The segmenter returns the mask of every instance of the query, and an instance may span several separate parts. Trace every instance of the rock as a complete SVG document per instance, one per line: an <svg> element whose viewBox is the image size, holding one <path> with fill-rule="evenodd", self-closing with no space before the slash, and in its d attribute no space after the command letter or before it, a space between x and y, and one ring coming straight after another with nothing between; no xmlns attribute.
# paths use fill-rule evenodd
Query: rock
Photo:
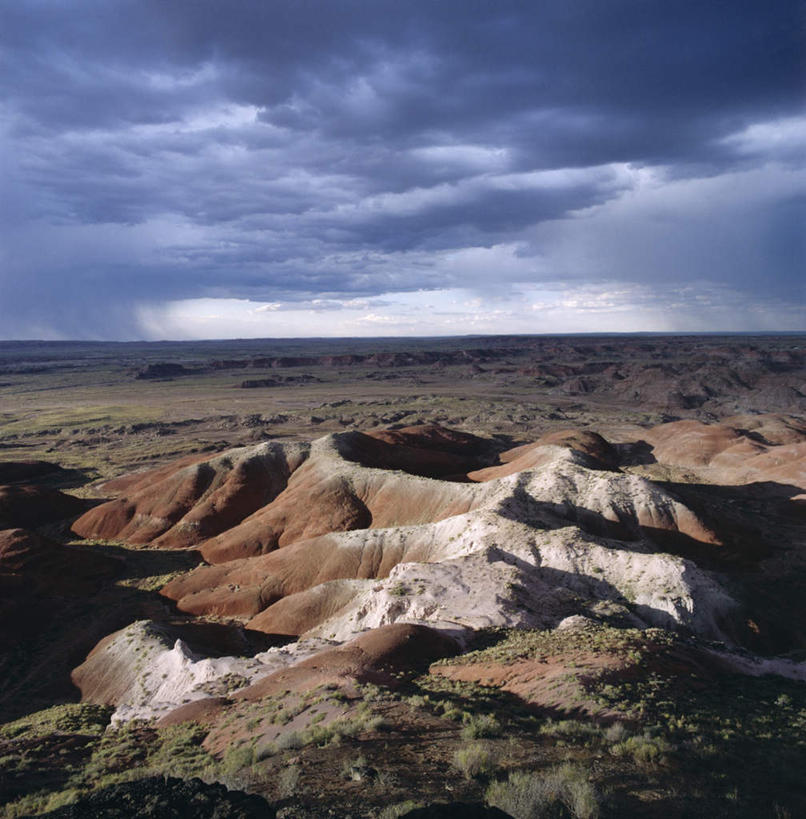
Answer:
<svg viewBox="0 0 806 819"><path fill-rule="evenodd" d="M208 563L170 581L161 591L186 614L241 618L252 631L299 640L243 656L218 657L174 629L140 622L103 640L73 675L86 700L117 705L116 721L141 716L210 720L231 700L344 680L395 681L385 666L398 636L413 628L421 645L466 644L473 631L488 627L578 630L603 622L688 631L708 639L743 643L749 620L716 575L697 564L742 545L709 509L707 521L684 497L697 501L696 487L678 497L662 485L619 469L619 458L651 466L654 456L689 460L696 469L743 469L801 446L802 429L795 420L780 417L736 419L734 426L671 421L615 446L593 432L560 431L501 454L498 465L470 471L468 482L445 479L458 465L493 457L496 446L476 437L434 426L327 435L309 444L268 443L190 459L107 484L122 496L83 515L74 528L161 546L197 545ZM771 469L798 462L781 458ZM444 473L438 479L417 473Z"/></svg>
<svg viewBox="0 0 806 819"><path fill-rule="evenodd" d="M157 776L109 786L96 791L72 804L44 814L55 819L134 819L138 817L151 817L155 819L184 819L191 816L195 819L274 819L277 812L260 796L229 790L222 784L207 784L196 778L187 781L171 777Z"/></svg>
<svg viewBox="0 0 806 819"><path fill-rule="evenodd" d="M308 456L308 447L304 445L283 445L267 442L209 457L193 456L173 468L169 466L109 483L104 488L126 492L124 496L94 508L73 523L73 531L84 537L124 540L134 544L151 544L170 549L191 546L232 527L269 503L285 489L290 476Z"/></svg>
<svg viewBox="0 0 806 819"><path fill-rule="evenodd" d="M573 615L564 619L556 626L556 630L561 631L571 631L573 630L589 628L596 625L596 622L590 618L580 615Z"/></svg>
<svg viewBox="0 0 806 819"><path fill-rule="evenodd" d="M83 701L116 706L127 719L137 716L161 716L184 704L189 706L218 697L218 706L233 692L286 663L284 651L272 651L271 646L289 642L267 639L264 635L246 632L238 627L215 624L172 624L138 621L102 639L71 675L72 681L81 692ZM205 706L196 706L184 718L194 718L216 708L208 701ZM322 646L315 644L307 653L311 653Z"/></svg>
<svg viewBox="0 0 806 819"><path fill-rule="evenodd" d="M722 424L704 424L695 420L676 421L653 428L646 432L645 439L652 447L652 454L658 462L699 470L712 482L739 484L761 481L773 481L806 489L806 428L795 419L772 414L764 416L737 416Z"/></svg>
<svg viewBox="0 0 806 819"><path fill-rule="evenodd" d="M240 387L243 389L266 388L278 386L281 382L275 379L249 379L241 382Z"/></svg>
<svg viewBox="0 0 806 819"><path fill-rule="evenodd" d="M194 374L194 370L187 368L181 364L161 362L148 365L143 369L137 373L136 378L141 380L156 379L170 379L175 377Z"/></svg>
<svg viewBox="0 0 806 819"><path fill-rule="evenodd" d="M450 803L435 803L422 808L413 809L401 815L401 819L512 819L511 815L497 808L480 803L452 802Z"/></svg>
<svg viewBox="0 0 806 819"><path fill-rule="evenodd" d="M22 528L0 530L0 576L17 575L24 578L30 592L39 591L51 595L84 594L102 578L107 578L116 572L120 562L115 558L94 553L80 547L63 546Z"/></svg>
<svg viewBox="0 0 806 819"><path fill-rule="evenodd" d="M640 616L658 625L681 623L714 637L725 636L717 621L731 609L730 599L713 579L690 562L661 552L649 542L662 534L668 550L677 536L705 551L719 547L719 539L689 508L654 484L636 476L587 468L586 456L558 446L539 447L541 466L484 483L458 484L346 464L333 453L333 436L314 443L310 460L294 474L281 498L232 530L202 545L204 558L217 563L170 581L162 591L188 613L251 617L250 628L298 634L313 628L323 637L400 620L444 624L453 619L459 629L509 623L552 624L573 613L553 589L567 589L592 600L633 601ZM262 555L233 560L243 548L266 543L283 547ZM377 579L384 580L380 596L373 588L345 582ZM294 508L315 508L316 516L292 517ZM365 514L348 521L346 514Z"/></svg>

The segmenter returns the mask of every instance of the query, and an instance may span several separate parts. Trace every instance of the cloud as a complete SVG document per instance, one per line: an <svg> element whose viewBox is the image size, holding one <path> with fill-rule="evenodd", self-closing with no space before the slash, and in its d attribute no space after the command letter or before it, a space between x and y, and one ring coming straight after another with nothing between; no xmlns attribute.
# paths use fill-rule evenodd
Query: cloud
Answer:
<svg viewBox="0 0 806 819"><path fill-rule="evenodd" d="M798 2L710 4L581 0L526 7L520 2L359 0L221 4L206 0L86 2L80 8L52 0L3 4L0 63L6 82L0 109L0 157L4 196L0 208L0 333L7 336L147 337L161 331L152 316L214 301L258 304L258 317L290 310L350 313L350 299L399 299L422 290L448 292L465 288L484 293L548 283L610 287L615 281L647 286L668 281L729 288L747 303L787 294L802 301L804 169L802 99L802 6ZM385 306L368 312L387 324Z"/></svg>
<svg viewBox="0 0 806 819"><path fill-rule="evenodd" d="M717 283L743 291L749 301L775 296L794 298L802 303L804 296L803 266L806 259L806 237L801 227L806 223L806 168L796 171L772 164L750 170L734 171L704 178L664 179L661 175L654 181L633 188L600 205L582 209L566 219L543 223L536 228L532 246L544 263L564 279L614 279L640 282Z"/></svg>
<svg viewBox="0 0 806 819"><path fill-rule="evenodd" d="M791 161L802 166L806 158L806 116L795 116L771 121L753 123L737 133L731 134L723 139L722 143L742 154L750 156L762 156L768 160Z"/></svg>
<svg viewBox="0 0 806 819"><path fill-rule="evenodd" d="M800 329L803 314L791 300L770 298L748 302L744 294L721 285L646 285L624 282L601 284L576 284L523 285L497 293L452 289L390 294L381 302L355 300L338 308L314 311L308 305L291 302L260 305L246 300L212 299L178 301L138 308L138 318L151 338L195 339L245 337L355 336L458 335L500 333L635 332L655 331L713 332L715 320L722 331L775 331Z"/></svg>

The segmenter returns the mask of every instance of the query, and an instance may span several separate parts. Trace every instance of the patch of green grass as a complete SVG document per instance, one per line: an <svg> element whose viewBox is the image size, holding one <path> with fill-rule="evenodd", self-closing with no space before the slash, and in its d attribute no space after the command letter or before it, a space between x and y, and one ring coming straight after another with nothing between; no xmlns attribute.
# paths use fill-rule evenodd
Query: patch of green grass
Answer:
<svg viewBox="0 0 806 819"><path fill-rule="evenodd" d="M604 654L615 655L630 663L639 661L645 654L676 645L681 639L675 635L662 629L621 629L599 624L593 624L586 628L567 631L492 628L480 631L475 638L475 648L457 658L447 658L437 661L434 665L468 665L486 663L513 663L525 660L544 660L560 656L572 657L575 653L583 652L595 655Z"/></svg>
<svg viewBox="0 0 806 819"><path fill-rule="evenodd" d="M16 819L16 817L27 817L52 811L71 804L83 795L81 791L69 788L64 790L56 791L40 790L24 796L10 803L3 806L3 816L9 819Z"/></svg>
<svg viewBox="0 0 806 819"><path fill-rule="evenodd" d="M353 737L363 733L371 733L385 729L389 726L382 716L366 711L350 716L340 717L325 725L314 722L306 729L281 734L274 742L269 743L258 750L258 759L262 760L287 750L294 750L309 746L324 746L330 744L337 744L345 737Z"/></svg>
<svg viewBox="0 0 806 819"><path fill-rule="evenodd" d="M54 730L60 733L67 724L76 728L64 735L93 735L87 757L78 765L50 787L29 793L3 807L7 815L22 816L53 809L70 802L96 789L157 774L185 778L211 774L215 776L221 767L201 745L207 731L198 725L186 724L158 729L136 723L103 731L100 724L103 717L108 721L110 709L98 711L99 706L60 706L38 714L35 726L15 735L9 748L13 751L15 742L42 735L43 726L60 724L63 728ZM18 753L8 753L5 769L9 770L14 761L26 762L25 750Z"/></svg>
<svg viewBox="0 0 806 819"><path fill-rule="evenodd" d="M54 706L0 726L0 737L5 739L30 738L56 733L101 735L109 724L114 707L82 703Z"/></svg>
<svg viewBox="0 0 806 819"><path fill-rule="evenodd" d="M36 436L49 431L56 432L60 430L64 434L93 433L102 433L128 424L159 421L164 415L164 411L151 408L131 405L121 406L104 406L91 406L57 407L50 409L40 409L34 413L22 413L16 417L11 416L0 420L0 431L3 436L16 435Z"/></svg>

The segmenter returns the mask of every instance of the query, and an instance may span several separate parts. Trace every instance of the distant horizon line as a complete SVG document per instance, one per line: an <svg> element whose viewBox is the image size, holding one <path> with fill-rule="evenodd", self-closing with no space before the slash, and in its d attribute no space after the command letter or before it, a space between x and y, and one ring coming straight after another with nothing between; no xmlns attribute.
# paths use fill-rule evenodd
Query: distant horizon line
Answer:
<svg viewBox="0 0 806 819"><path fill-rule="evenodd" d="M24 338L0 338L0 344L210 344L220 342L363 341L390 341L438 339L442 340L453 339L537 338L620 337L708 337L731 336L751 337L758 336L806 336L806 328L799 330L748 330L744 331L730 330L702 331L600 331L578 332L522 333L482 333L447 335L342 336L327 336L233 337L189 339L93 339L71 338L62 339Z"/></svg>

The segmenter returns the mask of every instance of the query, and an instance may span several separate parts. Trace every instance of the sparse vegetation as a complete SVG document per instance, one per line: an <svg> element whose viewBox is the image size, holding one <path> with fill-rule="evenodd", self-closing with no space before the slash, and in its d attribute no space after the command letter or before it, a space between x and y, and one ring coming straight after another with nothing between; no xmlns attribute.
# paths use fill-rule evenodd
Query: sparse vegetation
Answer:
<svg viewBox="0 0 806 819"><path fill-rule="evenodd" d="M653 737L647 734L628 737L623 741L614 743L609 750L613 756L630 756L639 767L646 768L653 767L663 763L668 755L673 749L670 743L662 737Z"/></svg>
<svg viewBox="0 0 806 819"><path fill-rule="evenodd" d="M286 798L292 796L296 791L300 778L300 766L293 764L284 768L280 773L278 779L278 792L281 798Z"/></svg>
<svg viewBox="0 0 806 819"><path fill-rule="evenodd" d="M255 749L251 744L243 743L233 745L227 749L222 758L221 763L221 770L226 775L234 774L253 765L256 759Z"/></svg>
<svg viewBox="0 0 806 819"><path fill-rule="evenodd" d="M48 735L55 733L100 735L107 727L114 709L111 707L84 703L55 706L0 726L0 739L20 739Z"/></svg>
<svg viewBox="0 0 806 819"><path fill-rule="evenodd" d="M581 744L588 744L600 741L602 736L601 727L594 723L577 720L563 720L557 722L550 720L540 726L540 733L545 736Z"/></svg>
<svg viewBox="0 0 806 819"><path fill-rule="evenodd" d="M483 743L476 742L457 749L453 757L453 766L468 779L491 774L494 770L494 757L489 746Z"/></svg>
<svg viewBox="0 0 806 819"><path fill-rule="evenodd" d="M462 730L462 735L463 739L474 739L488 737L494 737L500 735L502 729L498 720L492 714L468 715L466 713Z"/></svg>
<svg viewBox="0 0 806 819"><path fill-rule="evenodd" d="M567 815L581 819L594 819L599 816L599 796L582 769L571 765L564 765L545 772L512 772L506 781L498 781L491 784L486 793L487 802L511 815L516 819L537 819Z"/></svg>
<svg viewBox="0 0 806 819"><path fill-rule="evenodd" d="M423 807L422 803L414 800L407 800L405 801L384 807L378 814L378 819L395 819L411 811Z"/></svg>
<svg viewBox="0 0 806 819"><path fill-rule="evenodd" d="M94 706L81 705L49 710L30 717L33 724L41 726L55 719L65 724L65 713L69 714L68 722L76 727L76 733L64 734L68 736L87 735L88 742L81 755L51 777L51 786L9 802L4 808L8 816L22 816L54 809L71 802L92 791L114 784L126 782L156 774L190 778L217 772L219 763L200 746L207 731L193 724L159 729L133 722L124 727L86 734L87 721L96 729L103 713ZM25 758L24 750L21 755L9 754L8 760ZM26 734L22 733L13 737L16 742L26 739ZM27 736L43 736L35 733Z"/></svg>

